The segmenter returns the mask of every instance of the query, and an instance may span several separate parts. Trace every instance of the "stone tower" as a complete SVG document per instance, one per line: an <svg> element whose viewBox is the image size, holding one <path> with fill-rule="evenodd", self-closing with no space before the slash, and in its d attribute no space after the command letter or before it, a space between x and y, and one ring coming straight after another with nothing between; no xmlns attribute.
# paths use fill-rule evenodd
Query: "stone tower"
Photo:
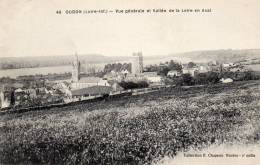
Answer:
<svg viewBox="0 0 260 165"><path fill-rule="evenodd" d="M75 53L74 59L72 65L73 69L72 67L72 81L74 82L78 82L80 78L80 64L77 53Z"/></svg>
<svg viewBox="0 0 260 165"><path fill-rule="evenodd" d="M142 52L137 52L139 53L133 53L134 59L133 57L132 67L131 71L132 69L132 74L136 74L135 75L139 74L143 72L143 59Z"/></svg>

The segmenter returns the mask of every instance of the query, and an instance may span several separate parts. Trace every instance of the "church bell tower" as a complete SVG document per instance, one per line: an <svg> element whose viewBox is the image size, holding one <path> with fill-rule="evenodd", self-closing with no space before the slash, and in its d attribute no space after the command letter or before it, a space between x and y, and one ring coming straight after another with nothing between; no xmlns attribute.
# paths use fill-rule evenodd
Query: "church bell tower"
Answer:
<svg viewBox="0 0 260 165"><path fill-rule="evenodd" d="M73 69L72 67L72 81L74 82L78 82L80 78L80 64L77 53L75 53L74 59L72 65Z"/></svg>

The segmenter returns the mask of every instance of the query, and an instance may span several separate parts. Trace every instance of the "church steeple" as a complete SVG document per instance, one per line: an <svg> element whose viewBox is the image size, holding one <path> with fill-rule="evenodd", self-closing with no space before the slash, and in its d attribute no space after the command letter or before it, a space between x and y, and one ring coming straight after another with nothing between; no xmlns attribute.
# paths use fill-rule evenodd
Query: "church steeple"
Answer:
<svg viewBox="0 0 260 165"><path fill-rule="evenodd" d="M73 69L72 70L72 81L74 82L78 82L80 78L80 64L77 53L76 51L72 65Z"/></svg>

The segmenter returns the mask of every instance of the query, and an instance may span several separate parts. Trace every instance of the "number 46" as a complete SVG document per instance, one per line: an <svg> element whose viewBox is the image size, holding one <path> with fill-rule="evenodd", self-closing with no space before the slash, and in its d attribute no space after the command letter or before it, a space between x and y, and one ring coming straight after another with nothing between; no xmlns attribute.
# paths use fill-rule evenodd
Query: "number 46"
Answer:
<svg viewBox="0 0 260 165"><path fill-rule="evenodd" d="M61 14L61 10L57 10L56 13L57 14Z"/></svg>

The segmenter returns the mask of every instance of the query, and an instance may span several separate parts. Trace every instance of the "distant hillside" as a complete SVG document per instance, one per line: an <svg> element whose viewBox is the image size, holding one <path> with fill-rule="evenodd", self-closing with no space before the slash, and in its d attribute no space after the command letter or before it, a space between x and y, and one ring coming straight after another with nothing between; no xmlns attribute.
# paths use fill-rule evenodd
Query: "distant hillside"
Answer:
<svg viewBox="0 0 260 165"><path fill-rule="evenodd" d="M0 58L0 69L7 69L24 68L43 67L50 66L69 65L72 63L74 57L73 55L70 55L66 56L45 56L25 57L4 57ZM110 57L102 55L96 54L89 54L87 55L79 55L79 60L83 63L107 63L119 61L126 61L128 57L119 56L121 57Z"/></svg>
<svg viewBox="0 0 260 165"><path fill-rule="evenodd" d="M210 61L227 62L251 61L255 59L259 59L260 61L260 49L235 50L229 49L227 50L214 50L200 51L196 51L181 53L176 53L168 55L147 56L144 56L144 64L148 65L151 64L159 64L160 62L164 62L172 60L174 60L178 62L185 63L191 62L191 61L199 63L205 63Z"/></svg>
<svg viewBox="0 0 260 165"><path fill-rule="evenodd" d="M260 58L260 49L255 49L239 50L235 50L229 49L227 50L216 50L200 51L196 51L183 53L175 54L171 55L170 57L186 58L192 60L190 61L201 62L217 61L222 62L237 62L256 58Z"/></svg>
<svg viewBox="0 0 260 165"><path fill-rule="evenodd" d="M178 61L182 63L187 63L191 61L196 62L201 62L199 63L212 61L227 62L231 62L246 61L256 59L260 59L260 49L255 49L235 50L230 49L226 50L214 50L200 51L196 51L166 55L149 56L144 53L144 65L153 64L158 64L162 62L173 60ZM24 57L0 57L0 69L23 68L38 67L51 66L66 65L70 65L74 57L73 55L69 55L65 56L46 56ZM81 63L104 63L125 62L129 62L132 58L129 56L106 56L98 54L89 54L85 55L80 54L79 57Z"/></svg>

